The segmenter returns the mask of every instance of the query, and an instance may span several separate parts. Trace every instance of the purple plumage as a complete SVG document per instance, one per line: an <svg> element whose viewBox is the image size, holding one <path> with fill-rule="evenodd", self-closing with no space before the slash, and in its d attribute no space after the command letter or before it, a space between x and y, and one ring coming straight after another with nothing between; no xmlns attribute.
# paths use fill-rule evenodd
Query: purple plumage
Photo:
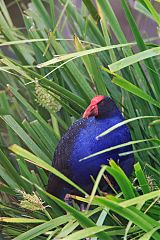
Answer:
<svg viewBox="0 0 160 240"><path fill-rule="evenodd" d="M129 146L124 147L95 156L83 161L79 160L92 154L111 147L131 141L131 137L129 129L127 125L124 125L97 140L96 137L103 132L118 123L124 121L124 118L114 102L111 98L102 96L96 96L91 101L91 103L83 114L83 118L75 122L61 139L55 151L54 157L52 165L61 172L81 187L90 194L93 184L90 176L96 177L102 165L108 165L110 159L112 159L119 164L128 177L132 173L134 158L132 154L124 156L119 156L120 153L131 151L133 147ZM78 194L78 192L69 185L54 175L50 173L48 184L47 191L52 194L62 199L64 198L67 193ZM107 184L102 181L101 184L103 189L107 188Z"/></svg>

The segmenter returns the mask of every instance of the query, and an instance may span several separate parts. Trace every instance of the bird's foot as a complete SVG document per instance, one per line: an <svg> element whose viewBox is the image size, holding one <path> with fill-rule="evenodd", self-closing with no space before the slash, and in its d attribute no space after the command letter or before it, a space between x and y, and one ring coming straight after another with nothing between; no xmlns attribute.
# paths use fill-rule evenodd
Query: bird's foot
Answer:
<svg viewBox="0 0 160 240"><path fill-rule="evenodd" d="M80 211L84 212L85 210L86 212L86 208L85 204L81 203L80 206Z"/></svg>
<svg viewBox="0 0 160 240"><path fill-rule="evenodd" d="M70 194L66 194L64 198L64 200L68 205L72 205L72 198Z"/></svg>
<svg viewBox="0 0 160 240"><path fill-rule="evenodd" d="M109 193L105 192L102 191L101 194L102 192L102 196L106 197Z"/></svg>

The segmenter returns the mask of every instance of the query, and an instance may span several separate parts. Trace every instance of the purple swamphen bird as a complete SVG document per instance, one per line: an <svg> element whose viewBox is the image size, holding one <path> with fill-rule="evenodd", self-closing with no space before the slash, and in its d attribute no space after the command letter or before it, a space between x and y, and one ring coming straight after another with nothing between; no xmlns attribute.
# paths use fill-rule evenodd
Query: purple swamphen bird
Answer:
<svg viewBox="0 0 160 240"><path fill-rule="evenodd" d="M131 141L131 137L129 129L127 125L123 125L106 135L97 140L97 136L111 127L125 120L115 103L110 97L100 96L95 96L88 107L85 111L82 118L76 121L68 130L61 139L55 151L52 165L70 179L81 187L87 192L90 193L93 187L93 183L90 176L96 177L102 165L108 165L110 159L113 159L123 169L128 177L132 172L134 160L133 154L123 156L119 156L120 153L127 152L132 150L132 146L126 146L95 156L81 162L80 159L102 150ZM58 198L64 199L67 194L79 194L74 188L53 174L50 174L48 182L47 191ZM104 187L108 184L102 180L100 186Z"/></svg>

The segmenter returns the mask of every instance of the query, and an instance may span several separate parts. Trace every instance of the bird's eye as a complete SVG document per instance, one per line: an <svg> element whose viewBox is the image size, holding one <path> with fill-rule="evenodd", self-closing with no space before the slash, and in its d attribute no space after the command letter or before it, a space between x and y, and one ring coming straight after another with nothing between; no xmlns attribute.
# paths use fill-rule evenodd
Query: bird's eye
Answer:
<svg viewBox="0 0 160 240"><path fill-rule="evenodd" d="M101 105L102 106L106 105L105 104L102 100Z"/></svg>
<svg viewBox="0 0 160 240"><path fill-rule="evenodd" d="M103 100L99 103L101 106L105 106L105 101Z"/></svg>

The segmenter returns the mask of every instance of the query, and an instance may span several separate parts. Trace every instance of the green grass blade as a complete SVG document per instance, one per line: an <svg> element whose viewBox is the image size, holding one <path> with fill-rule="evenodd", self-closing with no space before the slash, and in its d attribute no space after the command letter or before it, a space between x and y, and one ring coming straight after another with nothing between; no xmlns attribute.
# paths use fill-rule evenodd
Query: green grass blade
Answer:
<svg viewBox="0 0 160 240"><path fill-rule="evenodd" d="M83 0L83 2L87 8L91 15L93 19L97 22L99 17L97 13L97 11L92 1L90 0Z"/></svg>
<svg viewBox="0 0 160 240"><path fill-rule="evenodd" d="M143 119L148 118L146 119L151 118L158 118L158 116L141 116L137 117L125 120L117 124L116 124L105 131L96 137L98 139L104 136L118 128L124 125L129 123L130 122L141 119Z"/></svg>
<svg viewBox="0 0 160 240"><path fill-rule="evenodd" d="M152 4L149 0L145 0L145 4L150 12L153 18L158 25L160 25L160 17L158 13L155 9Z"/></svg>
<svg viewBox="0 0 160 240"><path fill-rule="evenodd" d="M95 223L90 219L85 216L82 212L78 211L72 207L68 205L67 205L62 201L55 197L49 194L46 194L61 207L66 211L73 215L75 219L77 219L81 226L86 227L96 227ZM103 239L109 240L110 238L107 233L103 232L102 233L98 233L96 234L99 238L100 239L102 240Z"/></svg>
<svg viewBox="0 0 160 240"><path fill-rule="evenodd" d="M71 185L77 189L82 193L86 195L88 194L69 179L60 172L51 166L46 162L42 160L38 157L26 150L16 145L13 145L9 147L10 150L19 155L23 157L28 161L44 169L46 169L46 170L51 172L57 176Z"/></svg>
<svg viewBox="0 0 160 240"><path fill-rule="evenodd" d="M141 201L142 203L154 198L157 198L155 197L160 196L160 190L158 190L156 191L150 192L141 196L136 197L129 200L123 202L119 204L121 206L126 208L127 207L135 205L140 203Z"/></svg>
<svg viewBox="0 0 160 240"><path fill-rule="evenodd" d="M49 65L58 63L62 61L66 61L66 60L74 58L74 59L77 58L92 54L97 53L104 51L110 50L111 49L124 47L136 45L133 43L127 43L125 44L120 44L114 45L103 47L91 49L78 52L71 53L67 54L64 54L58 57L55 57L55 58L43 63L40 64L36 67L40 68L49 66Z"/></svg>
<svg viewBox="0 0 160 240"><path fill-rule="evenodd" d="M145 44L137 27L136 22L135 22L130 10L128 6L128 4L125 0L121 0L122 4L122 6L126 15L128 22L130 26L130 27L135 39L136 39L137 43L138 46L141 51L145 51L146 49L146 48ZM159 86L159 80L158 75L154 66L152 59L146 59L145 62L146 67L152 81L155 89L158 90L160 89Z"/></svg>
<svg viewBox="0 0 160 240"><path fill-rule="evenodd" d="M10 175L13 180L14 182L15 180L16 185L20 185L23 186L23 182L20 177L18 173L15 169L15 168L11 163L9 159L7 157L1 150L0 148L0 162L1 166L3 166L5 170L8 174L9 175Z"/></svg>
<svg viewBox="0 0 160 240"><path fill-rule="evenodd" d="M138 87L131 83L125 79L119 76L117 76L113 78L112 82L124 89L143 99L148 102L154 105L159 108L160 108L160 105L158 101L157 101L148 94L142 90Z"/></svg>
<svg viewBox="0 0 160 240"><path fill-rule="evenodd" d="M158 226L160 224L134 207L125 208L121 207L118 203L113 202L105 198L97 197L95 197L93 202L94 204L98 204L100 206L107 207L121 216L122 216L131 221L136 225L140 227L140 229L142 229L147 232L153 229L153 227ZM152 237L157 240L158 240L160 236L158 235L160 234L157 234Z"/></svg>
<svg viewBox="0 0 160 240"><path fill-rule="evenodd" d="M1 217L0 220L0 222L15 223L23 223L21 224L30 223L35 223L33 224L45 222L47 221L41 219L37 219L31 218L33 219L25 218L17 218L19 217L15 218Z"/></svg>
<svg viewBox="0 0 160 240"><path fill-rule="evenodd" d="M125 174L123 170L112 160L111 159L109 163L111 167L106 167L106 171L113 176L120 188L125 198L126 199L130 199L135 197L135 195L133 187L130 181L126 175Z"/></svg>
<svg viewBox="0 0 160 240"><path fill-rule="evenodd" d="M32 0L33 5L34 5L37 10L38 14L39 14L41 19L44 19L42 20L46 23L45 24L48 28L48 30L51 29L52 25L51 20L46 9L43 4L41 0L40 1Z"/></svg>
<svg viewBox="0 0 160 240"><path fill-rule="evenodd" d="M61 225L64 224L70 220L70 217L68 216L62 216L51 220L47 222L37 226L19 235L18 237L14 238L14 240L29 240L41 235L42 234Z"/></svg>
<svg viewBox="0 0 160 240"><path fill-rule="evenodd" d="M154 139L152 138L153 139L148 139L140 140L132 141L125 143L114 146L103 150L92 154L83 158L79 160L80 162L96 156L110 151L123 147L136 144L146 142L152 141L150 142L158 141L159 143L159 140L158 139Z"/></svg>
<svg viewBox="0 0 160 240"><path fill-rule="evenodd" d="M98 233L109 229L110 230L113 228L109 226L95 226L97 227L92 227L77 231L78 232L73 233L68 236L64 238L61 239L63 240L78 240L86 238L94 235Z"/></svg>
<svg viewBox="0 0 160 240"><path fill-rule="evenodd" d="M135 173L141 188L144 194L148 193L150 192L150 188L146 178L144 174L140 165L140 163L137 163L134 165Z"/></svg>
<svg viewBox="0 0 160 240"><path fill-rule="evenodd" d="M15 131L15 132L22 140L33 152L34 153L38 156L40 157L41 156L46 162L50 162L50 160L44 153L30 137L23 129L15 120L11 115L5 115L0 117Z"/></svg>
<svg viewBox="0 0 160 240"><path fill-rule="evenodd" d="M143 235L143 236L138 239L140 240L150 240L151 239L153 234L158 230L160 229L160 225L159 227L154 228L148 232Z"/></svg>
<svg viewBox="0 0 160 240"><path fill-rule="evenodd" d="M144 60L148 58L152 58L152 57L160 55L160 47L156 47L140 52L128 57L126 57L116 62L109 65L108 66L111 71L111 72L115 72L120 70L124 68L140 61Z"/></svg>

